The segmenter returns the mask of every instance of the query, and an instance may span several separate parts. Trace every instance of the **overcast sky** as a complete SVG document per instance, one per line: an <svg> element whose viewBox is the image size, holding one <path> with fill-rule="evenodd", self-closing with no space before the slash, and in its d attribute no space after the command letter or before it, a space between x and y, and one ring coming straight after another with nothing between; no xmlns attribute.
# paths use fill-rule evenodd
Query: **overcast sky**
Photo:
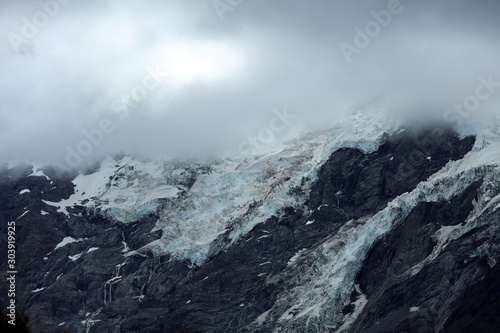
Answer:
<svg viewBox="0 0 500 333"><path fill-rule="evenodd" d="M73 161L76 165L79 158L92 159L111 152L132 150L158 155L178 156L235 149L269 128L277 140L286 139L301 131L315 129L333 122L355 106L376 98L389 97L399 101L397 108L411 115L431 114L439 118L457 119L465 117L456 111L445 113L456 104L467 102L475 114L497 112L500 104L500 16L500 2L496 0L418 0L361 1L309 0L174 0L84 1L52 0L30 1L0 0L0 160L33 159L46 163L56 161L68 164L68 151L74 151ZM278 119L276 111L285 116L285 121Z"/></svg>

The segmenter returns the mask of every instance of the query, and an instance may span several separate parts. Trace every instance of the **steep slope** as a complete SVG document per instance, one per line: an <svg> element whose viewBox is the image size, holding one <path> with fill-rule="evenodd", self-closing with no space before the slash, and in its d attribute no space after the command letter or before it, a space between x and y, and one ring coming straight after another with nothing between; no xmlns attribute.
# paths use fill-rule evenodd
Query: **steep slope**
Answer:
<svg viewBox="0 0 500 333"><path fill-rule="evenodd" d="M498 262L494 268L490 271L477 287L466 294L470 294L448 319L446 333L485 332L496 332L500 331L500 318L498 314L500 306L500 265Z"/></svg>
<svg viewBox="0 0 500 333"><path fill-rule="evenodd" d="M18 264L18 308L30 315L35 332L51 332L71 326L76 332L332 332L430 332L443 330L454 322L449 318L500 259L497 224L500 201L500 147L498 123L482 131L475 137L460 137L449 130L400 130L365 109L328 130L308 134L281 147L252 156L206 161L143 161L128 156L115 160L108 157L97 170L87 174L58 176L52 169L23 166L1 169L0 215L4 224L15 221ZM4 285L0 287L1 304L7 301ZM6 237L2 237L0 246L5 246ZM3 260L0 269L7 271Z"/></svg>

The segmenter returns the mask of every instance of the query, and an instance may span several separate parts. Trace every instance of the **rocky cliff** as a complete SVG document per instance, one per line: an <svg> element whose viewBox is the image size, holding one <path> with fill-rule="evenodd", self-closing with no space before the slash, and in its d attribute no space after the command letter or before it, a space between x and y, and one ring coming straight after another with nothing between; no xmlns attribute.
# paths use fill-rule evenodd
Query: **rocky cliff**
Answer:
<svg viewBox="0 0 500 333"><path fill-rule="evenodd" d="M16 251L16 307L30 316L30 325L35 332L54 332L70 328L76 332L459 332L498 332L498 311L495 287L498 283L500 183L498 125L472 136L461 136L448 129L399 130L371 124L366 132L351 123L344 130L337 128L304 136L281 149L250 157L205 161L143 161L127 156L105 159L97 169L78 174L28 165L4 166L0 169L0 216L2 224L0 246L7 249L7 223L15 222ZM7 304L7 284L0 285L0 304ZM0 260L2 274L8 271L6 256Z"/></svg>

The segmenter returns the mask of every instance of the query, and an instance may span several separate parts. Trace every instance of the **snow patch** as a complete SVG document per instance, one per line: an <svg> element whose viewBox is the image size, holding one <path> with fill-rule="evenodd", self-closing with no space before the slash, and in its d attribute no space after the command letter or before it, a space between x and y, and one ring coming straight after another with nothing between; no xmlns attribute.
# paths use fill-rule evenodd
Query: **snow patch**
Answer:
<svg viewBox="0 0 500 333"><path fill-rule="evenodd" d="M30 211L28 210L26 211L15 220L18 220L24 216Z"/></svg>
<svg viewBox="0 0 500 333"><path fill-rule="evenodd" d="M29 175L28 176L28 177L32 176L37 177L44 177L48 180L50 181L51 179L47 176L44 174L42 170L37 170L36 167L33 167L33 172Z"/></svg>
<svg viewBox="0 0 500 333"><path fill-rule="evenodd" d="M73 261L75 261L79 259L82 255L84 253L81 253L77 254L73 256L68 256L69 259Z"/></svg>
<svg viewBox="0 0 500 333"><path fill-rule="evenodd" d="M75 242L79 242L85 240L83 239L77 239L79 240L72 238L74 237L65 237L61 242L57 244L54 250L58 249L59 248L63 247L68 244Z"/></svg>
<svg viewBox="0 0 500 333"><path fill-rule="evenodd" d="M47 288L45 287L41 287L43 288L39 288L31 291L33 293L37 293L44 290L45 289Z"/></svg>
<svg viewBox="0 0 500 333"><path fill-rule="evenodd" d="M443 226L432 235L432 239L433 238L439 242L437 243L442 243L447 240L452 232L458 229L462 228L463 227L459 224L460 225L450 226Z"/></svg>

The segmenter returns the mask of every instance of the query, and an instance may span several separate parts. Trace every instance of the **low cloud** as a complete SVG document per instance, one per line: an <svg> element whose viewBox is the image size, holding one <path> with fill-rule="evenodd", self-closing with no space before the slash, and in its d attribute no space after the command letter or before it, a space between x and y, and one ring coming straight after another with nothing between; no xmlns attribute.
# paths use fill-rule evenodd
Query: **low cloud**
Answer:
<svg viewBox="0 0 500 333"><path fill-rule="evenodd" d="M283 140L302 130L311 130L334 122L354 106L374 98L389 97L398 103L393 107L407 117L449 118L451 122L498 113L500 99L499 30L500 3L493 1L393 1L359 1L354 4L326 1L196 1L138 1L120 2L49 0L17 2L5 0L0 2L0 92L0 160L35 160L45 163L56 161L67 165L73 150L81 160L95 159L107 154L124 151L176 157L218 153L236 149L266 129L278 110L286 109L295 116L283 131L273 133L273 140ZM350 45L355 52L345 53L345 45ZM461 115L457 105L466 107ZM480 83L480 98L476 97Z"/></svg>

